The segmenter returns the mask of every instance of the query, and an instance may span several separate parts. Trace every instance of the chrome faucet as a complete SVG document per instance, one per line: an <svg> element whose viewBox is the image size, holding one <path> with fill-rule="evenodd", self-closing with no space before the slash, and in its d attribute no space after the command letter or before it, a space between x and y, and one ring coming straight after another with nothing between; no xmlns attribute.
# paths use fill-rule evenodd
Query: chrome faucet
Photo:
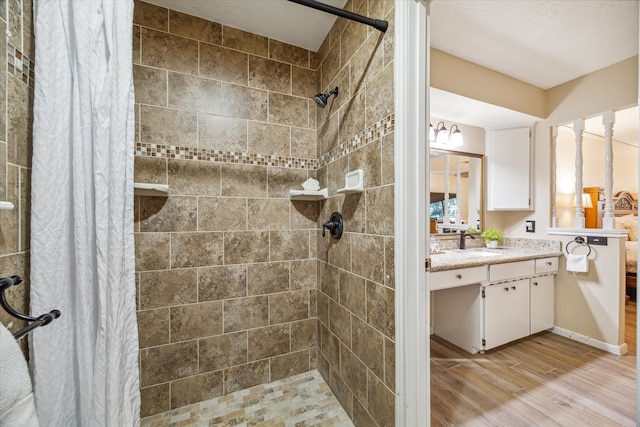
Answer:
<svg viewBox="0 0 640 427"><path fill-rule="evenodd" d="M464 250L466 241L465 238L467 237L471 237L469 238L474 239L476 238L472 235L465 232L467 231L462 231L460 237L459 249Z"/></svg>

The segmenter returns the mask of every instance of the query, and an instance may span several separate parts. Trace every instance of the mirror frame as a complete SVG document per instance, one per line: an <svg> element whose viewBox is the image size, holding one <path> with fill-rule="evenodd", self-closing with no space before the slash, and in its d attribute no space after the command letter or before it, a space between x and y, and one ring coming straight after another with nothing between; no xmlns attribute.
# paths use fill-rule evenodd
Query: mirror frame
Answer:
<svg viewBox="0 0 640 427"><path fill-rule="evenodd" d="M482 230L482 227L485 227L485 181L485 156L482 154L473 153L430 147L429 150L429 160L431 160L431 153L436 152L444 154L464 156L479 159L480 161L481 176L480 197L480 211L479 216L481 229L476 233L471 233L477 236L481 234ZM434 233L430 236L436 236L441 239L458 239L460 235L457 233ZM431 190L429 187L429 191L427 203L427 209L431 202ZM431 168L429 168L429 172L431 175ZM431 184L431 179L429 179L429 183Z"/></svg>

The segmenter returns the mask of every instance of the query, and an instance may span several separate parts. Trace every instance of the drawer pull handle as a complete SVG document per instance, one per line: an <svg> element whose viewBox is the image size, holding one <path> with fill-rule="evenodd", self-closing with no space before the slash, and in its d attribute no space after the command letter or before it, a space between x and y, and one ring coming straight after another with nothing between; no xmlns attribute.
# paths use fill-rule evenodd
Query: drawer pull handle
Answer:
<svg viewBox="0 0 640 427"><path fill-rule="evenodd" d="M538 282L533 282L534 287L535 286L538 286Z"/></svg>
<svg viewBox="0 0 640 427"><path fill-rule="evenodd" d="M456 277L458 279L462 279L462 275L461 274L457 274Z"/></svg>
<svg viewBox="0 0 640 427"><path fill-rule="evenodd" d="M514 286L511 287L512 290L516 290L516 287Z"/></svg>
<svg viewBox="0 0 640 427"><path fill-rule="evenodd" d="M504 287L504 290L508 292L509 290L509 288L508 287Z"/></svg>
<svg viewBox="0 0 640 427"><path fill-rule="evenodd" d="M552 262L550 261L548 261L544 263L547 265L550 266L552 265Z"/></svg>

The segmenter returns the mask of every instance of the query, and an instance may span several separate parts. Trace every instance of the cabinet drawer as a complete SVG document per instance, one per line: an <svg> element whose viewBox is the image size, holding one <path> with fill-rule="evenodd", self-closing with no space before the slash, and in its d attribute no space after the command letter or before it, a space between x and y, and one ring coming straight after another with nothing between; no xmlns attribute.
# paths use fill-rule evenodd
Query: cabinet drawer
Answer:
<svg viewBox="0 0 640 427"><path fill-rule="evenodd" d="M535 270L535 265L534 260L528 260L526 261L522 261L491 265L489 269L489 281L494 282L520 278L533 275Z"/></svg>
<svg viewBox="0 0 640 427"><path fill-rule="evenodd" d="M550 258L535 259L535 274L548 273L558 273L558 257L548 257Z"/></svg>
<svg viewBox="0 0 640 427"><path fill-rule="evenodd" d="M482 282L486 281L487 273L487 266L479 266L477 267L463 268L459 269L435 272L430 274L430 291L449 288Z"/></svg>

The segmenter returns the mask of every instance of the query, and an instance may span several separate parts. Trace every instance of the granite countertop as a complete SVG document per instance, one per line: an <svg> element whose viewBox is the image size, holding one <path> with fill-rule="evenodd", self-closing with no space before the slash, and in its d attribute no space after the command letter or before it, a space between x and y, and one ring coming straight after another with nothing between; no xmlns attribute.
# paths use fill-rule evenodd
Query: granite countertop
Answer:
<svg viewBox="0 0 640 427"><path fill-rule="evenodd" d="M433 272L485 265L527 260L541 258L559 256L563 255L558 244L557 248L552 245L528 246L516 245L514 246L506 246L493 249L479 247L471 248L465 250L453 249L431 254L431 271Z"/></svg>

